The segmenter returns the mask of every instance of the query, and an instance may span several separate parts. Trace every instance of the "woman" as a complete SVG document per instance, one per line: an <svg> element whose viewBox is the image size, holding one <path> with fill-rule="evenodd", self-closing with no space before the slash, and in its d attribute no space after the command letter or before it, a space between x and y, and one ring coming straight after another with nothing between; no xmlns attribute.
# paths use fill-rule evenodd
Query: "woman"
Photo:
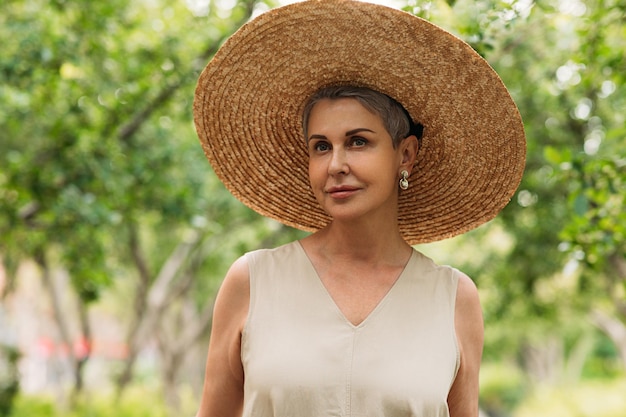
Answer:
<svg viewBox="0 0 626 417"><path fill-rule="evenodd" d="M327 0L299 3L270 11L244 26L225 44L200 77L194 107L197 130L215 172L235 196L260 213L313 233L303 239L274 249L251 252L233 263L217 296L199 417L236 416L478 416L478 378L483 340L482 316L476 288L468 277L455 269L439 266L412 248L413 244L441 239L467 231L490 219L506 204L520 182L524 161L524 137L518 112L496 74L466 44L421 19L384 7L348 1Z"/></svg>

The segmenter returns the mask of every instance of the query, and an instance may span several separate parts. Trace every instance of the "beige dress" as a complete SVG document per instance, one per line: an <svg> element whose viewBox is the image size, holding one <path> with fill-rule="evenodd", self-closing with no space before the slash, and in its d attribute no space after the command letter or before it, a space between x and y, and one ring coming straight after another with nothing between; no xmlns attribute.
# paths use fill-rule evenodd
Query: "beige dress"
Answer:
<svg viewBox="0 0 626 417"><path fill-rule="evenodd" d="M247 255L250 271L250 312L243 332L241 352L245 375L243 417L329 417L333 416L408 417L448 417L447 396L459 366L459 356L454 329L454 308L458 278L456 270L438 265L415 250L406 267L392 288L365 320L357 326L348 321L331 298L299 242L294 242L275 249L255 251Z"/></svg>

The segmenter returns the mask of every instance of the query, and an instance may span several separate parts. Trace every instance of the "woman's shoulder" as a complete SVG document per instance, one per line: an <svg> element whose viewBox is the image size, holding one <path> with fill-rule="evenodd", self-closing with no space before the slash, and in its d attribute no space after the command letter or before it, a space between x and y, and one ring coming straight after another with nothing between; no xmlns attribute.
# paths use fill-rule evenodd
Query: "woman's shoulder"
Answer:
<svg viewBox="0 0 626 417"><path fill-rule="evenodd" d="M249 265L253 265L259 262L267 260L293 259L295 255L302 252L302 250L299 241L294 241L272 248L261 248L248 252L243 256Z"/></svg>
<svg viewBox="0 0 626 417"><path fill-rule="evenodd" d="M457 274L458 278L455 307L455 325L456 331L463 357L466 362L469 360L472 366L479 366L483 343L484 329L482 310L479 297L479 293L476 285L471 278L458 270Z"/></svg>
<svg viewBox="0 0 626 417"><path fill-rule="evenodd" d="M463 272L451 266L438 264L431 258L414 249L414 256L416 260L414 266L419 272L419 276L426 278L430 278L440 283L446 283L453 292L452 296L456 297L456 311L464 311L475 314L480 308L479 293L476 285L472 279Z"/></svg>
<svg viewBox="0 0 626 417"><path fill-rule="evenodd" d="M279 245L279 246L268 248L261 248L247 252L244 256L247 256L259 254L282 254L287 252L291 252L299 249L300 245L300 242L296 240L297 241L293 241Z"/></svg>
<svg viewBox="0 0 626 417"><path fill-rule="evenodd" d="M481 308L478 289L474 281L466 274L456 269L453 269L456 282L456 312L473 317L481 314Z"/></svg>
<svg viewBox="0 0 626 417"><path fill-rule="evenodd" d="M224 278L218 294L218 302L221 297L221 299L228 300L227 303L233 306L239 304L235 301L239 300L243 304L247 295L249 295L250 288L249 279L249 265L247 257L245 255L240 257L232 263Z"/></svg>
<svg viewBox="0 0 626 417"><path fill-rule="evenodd" d="M446 278L456 285L456 282L460 279L460 275L464 275L460 271L453 267L448 265L438 263L427 255L413 248L413 257L414 261L412 264L415 269L419 271L421 276L427 277L431 277L434 279L439 279Z"/></svg>

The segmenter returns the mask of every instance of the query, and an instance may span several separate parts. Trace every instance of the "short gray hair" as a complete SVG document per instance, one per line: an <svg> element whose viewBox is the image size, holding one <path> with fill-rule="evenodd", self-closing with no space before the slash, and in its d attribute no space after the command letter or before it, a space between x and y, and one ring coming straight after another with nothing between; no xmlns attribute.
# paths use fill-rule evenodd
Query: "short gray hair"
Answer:
<svg viewBox="0 0 626 417"><path fill-rule="evenodd" d="M303 129L306 141L308 138L308 124L311 111L315 104L324 99L335 100L345 98L350 98L355 99L367 109L381 117L383 124L390 135L395 149L401 141L412 134L416 134L419 140L421 137L421 130L419 132L414 132L413 123L408 113L401 104L392 98L384 94L365 87L345 86L333 86L320 89L309 98L303 111Z"/></svg>

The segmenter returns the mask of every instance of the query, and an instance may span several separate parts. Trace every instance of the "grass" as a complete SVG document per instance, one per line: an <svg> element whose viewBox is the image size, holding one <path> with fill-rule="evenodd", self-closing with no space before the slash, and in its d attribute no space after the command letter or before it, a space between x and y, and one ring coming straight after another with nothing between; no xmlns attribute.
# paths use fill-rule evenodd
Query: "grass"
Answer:
<svg viewBox="0 0 626 417"><path fill-rule="evenodd" d="M626 417L626 376L612 380L602 380L582 381L572 386L548 387L535 387L532 394L523 401L515 410L512 417Z"/></svg>

